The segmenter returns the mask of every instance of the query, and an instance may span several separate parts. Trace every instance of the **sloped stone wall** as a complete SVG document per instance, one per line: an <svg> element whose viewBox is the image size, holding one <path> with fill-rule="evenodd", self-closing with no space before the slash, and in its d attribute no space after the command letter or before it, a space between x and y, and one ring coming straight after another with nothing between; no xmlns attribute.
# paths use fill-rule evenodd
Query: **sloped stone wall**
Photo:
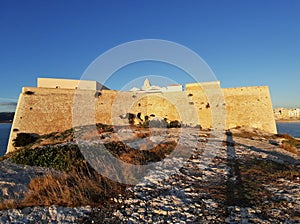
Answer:
<svg viewBox="0 0 300 224"><path fill-rule="evenodd" d="M128 120L122 118L126 113L141 114L141 118L153 114L157 117L166 118L170 121L175 120L181 121L184 124L193 126L199 125L203 128L210 128L223 127L227 129L239 126L248 126L258 128L273 133L277 133L272 109L272 105L268 87L248 87L221 89L219 87L219 82L214 85L193 85L187 86L186 91L182 92L147 93L122 92L110 90L95 91L91 90L79 90L24 87L20 95L10 136L7 152L15 150L12 144L17 134L21 132L43 134L54 132L60 132L75 126L99 123L119 125L128 124Z"/></svg>
<svg viewBox="0 0 300 224"><path fill-rule="evenodd" d="M226 113L227 117L226 122L226 127L230 128L238 126L248 126L261 129L271 133L277 133L276 126L274 118L272 104L268 86L260 86L258 87L252 87L230 88L222 89L223 91L226 103Z"/></svg>

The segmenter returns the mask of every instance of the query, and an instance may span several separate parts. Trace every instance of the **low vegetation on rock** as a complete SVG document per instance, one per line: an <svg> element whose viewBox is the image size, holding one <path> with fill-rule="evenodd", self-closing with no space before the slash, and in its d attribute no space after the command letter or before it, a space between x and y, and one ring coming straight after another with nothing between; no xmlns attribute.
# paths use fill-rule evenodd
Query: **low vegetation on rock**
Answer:
<svg viewBox="0 0 300 224"><path fill-rule="evenodd" d="M284 138L284 139L280 145L280 147L287 151L288 151L295 154L300 155L300 140L293 137L289 135L285 134L279 134L275 136L279 137Z"/></svg>
<svg viewBox="0 0 300 224"><path fill-rule="evenodd" d="M266 133L258 129L248 128L240 127L240 126L235 129L232 130L234 136L236 137L247 138L254 140L268 140L272 142L272 143L289 152L300 156L300 140L290 135L286 134L275 134Z"/></svg>
<svg viewBox="0 0 300 224"><path fill-rule="evenodd" d="M299 197L300 176L298 159L297 154L284 146L295 147L298 153L299 140L287 135L273 135L254 130L239 128L227 131L225 135L219 138L208 131L186 129L166 129L162 131L158 126L154 129L134 126L118 128L101 124L94 126L86 126L67 130L61 133L52 133L22 142L16 151L5 156L10 161L24 165L46 167L46 172L31 179L24 197L19 200L7 200L1 204L0 209L55 205L75 207L88 205L92 206L92 213L81 221L85 223L119 223L115 220L120 220L127 223L156 222L166 223L169 219L174 223L178 223L183 220L188 223L205 223L214 221L220 223L239 223L242 219L247 223L277 223L281 222L294 223L289 221L300 220ZM165 159L165 166L159 166L147 174L141 182L134 186L125 185L106 178L95 171L84 158L79 147L74 141L75 137L80 139L88 150L101 142L113 156L127 163L139 165L148 164ZM186 148L192 147L193 151L189 159L184 162L181 168L173 172L171 168L178 162L178 158L168 156L176 149L181 147L184 154ZM205 157L205 152L216 153L210 160ZM120 175L127 175L133 170L122 170ZM130 137L125 139L118 139L117 132L122 136ZM178 139L182 132L181 141L180 146ZM19 135L20 140L26 135ZM179 124L175 122L174 127Z"/></svg>
<svg viewBox="0 0 300 224"><path fill-rule="evenodd" d="M77 144L71 142L75 134L75 129L70 129L60 133L53 133L41 136L33 134L23 133L19 133L14 141L18 150L5 156L5 158L10 158L11 161L17 164L50 168L54 169L46 175L30 180L29 189L25 197L22 201L14 202L10 201L2 205L3 208L45 205L78 206L86 205L103 206L107 203L110 203L108 199L120 193L124 193L124 191L128 186L113 181L97 173L84 158ZM105 148L115 157L128 163L141 165L162 160L176 148L176 142L173 141L159 144L149 150L139 150L128 146L120 141L109 141L104 144ZM95 127L86 126L77 129L76 135L80 137L90 137ZM97 124L96 127L98 137L103 133L114 133L113 127L108 125ZM143 138L150 135L141 136L137 138Z"/></svg>
<svg viewBox="0 0 300 224"><path fill-rule="evenodd" d="M62 171L70 171L78 167L82 167L85 162L83 157L77 145L68 144L70 145L49 145L38 147L33 149L29 148L24 148L11 155L11 160L15 163L24 165L35 166L47 167L56 169Z"/></svg>

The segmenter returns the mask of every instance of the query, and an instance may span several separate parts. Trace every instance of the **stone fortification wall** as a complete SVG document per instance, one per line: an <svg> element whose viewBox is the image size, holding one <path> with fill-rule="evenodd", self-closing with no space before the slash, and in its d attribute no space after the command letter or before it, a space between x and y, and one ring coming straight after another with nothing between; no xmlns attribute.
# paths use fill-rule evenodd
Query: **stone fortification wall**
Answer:
<svg viewBox="0 0 300 224"><path fill-rule="evenodd" d="M119 119L119 115L123 115L129 112L136 115L140 113L142 119L151 115L161 119L165 118L170 121L176 120L180 121L184 124L191 125L196 125L199 123L197 119L197 112L193 105L189 104L189 100L185 92L172 92L150 93L119 92L116 98L112 108L112 115L114 119L114 124L122 124L122 119Z"/></svg>
<svg viewBox="0 0 300 224"><path fill-rule="evenodd" d="M202 83L192 83L186 85L186 93L189 98L189 104L194 105L197 111L198 121L202 128L211 128L216 126L225 128L225 124L224 120L226 119L225 115L224 106L225 106L224 102L224 98L222 92L220 88L220 84L219 80L214 82ZM217 119L221 119L221 121L216 123Z"/></svg>
<svg viewBox="0 0 300 224"><path fill-rule="evenodd" d="M228 88L222 89L225 98L226 104L226 127L230 128L238 126L247 126L261 129L271 133L277 133L277 131L273 113L272 104L268 86L260 86L258 87L250 87L232 88Z"/></svg>
<svg viewBox="0 0 300 224"><path fill-rule="evenodd" d="M19 97L19 98L12 127L7 151L13 151L12 140L16 138L17 133L34 133L41 134L54 132L69 129L72 125L72 121L71 117L72 111L73 95L75 90L59 89L61 90L46 88L30 88L24 87Z"/></svg>
<svg viewBox="0 0 300 224"><path fill-rule="evenodd" d="M219 123L225 123L224 128L230 128L238 126L248 126L258 128L272 133L276 133L276 128L272 110L272 106L268 87L249 87L222 89L219 88L219 82L212 85L187 85L185 92L141 93L106 90L99 91L95 90L81 90L25 87L20 95L11 132L7 152L15 150L12 143L18 133L31 133L44 134L54 132L60 132L75 126L98 123L119 125L128 124L128 120L123 117L128 113L139 114L142 119L146 116L155 115L155 117L166 118L170 121L177 120L185 124L194 126L199 124L203 128L210 128L215 127Z"/></svg>
<svg viewBox="0 0 300 224"><path fill-rule="evenodd" d="M238 126L247 126L264 130L271 133L277 133L276 125L272 111L272 104L268 86L266 86L231 88L220 89L220 82L214 82L207 84L191 84L187 85L186 90L188 95L198 110L198 114L200 123L203 128L210 128L216 126L222 126L222 118L225 122L225 128L227 129L234 128ZM214 120L218 119L218 116L221 120L213 125ZM216 114L212 115L214 111Z"/></svg>

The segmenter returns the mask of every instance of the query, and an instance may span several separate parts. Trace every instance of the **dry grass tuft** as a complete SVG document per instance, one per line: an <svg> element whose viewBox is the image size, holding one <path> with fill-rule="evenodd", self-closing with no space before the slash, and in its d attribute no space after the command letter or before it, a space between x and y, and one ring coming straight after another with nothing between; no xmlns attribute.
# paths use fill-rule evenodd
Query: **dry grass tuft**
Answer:
<svg viewBox="0 0 300 224"><path fill-rule="evenodd" d="M0 205L0 210L6 210L8 209L20 207L20 202L19 202L16 200L5 200L1 202Z"/></svg>
<svg viewBox="0 0 300 224"><path fill-rule="evenodd" d="M30 181L29 188L23 200L6 200L0 203L0 210L38 206L46 206L55 205L72 207L89 205L94 206L103 207L111 203L110 199L116 195L124 192L127 186L113 181L95 173L91 173L86 168L69 172L56 173L52 172L40 177L35 178Z"/></svg>
<svg viewBox="0 0 300 224"><path fill-rule="evenodd" d="M300 147L300 140L291 136L292 135L284 134L277 134L276 137L284 138L285 139L279 147L289 152L293 153L297 155L300 155L299 151Z"/></svg>
<svg viewBox="0 0 300 224"><path fill-rule="evenodd" d="M94 173L86 173L86 171L81 170L77 171L74 170L66 174L66 172L59 174L50 173L42 177L32 179L29 185L29 189L24 200L22 202L22 206L47 206L51 205L70 206L82 206L86 205L97 206L103 206L109 201L108 199L119 193L123 192L126 186L115 182L114 182L104 177Z"/></svg>
<svg viewBox="0 0 300 224"><path fill-rule="evenodd" d="M136 138L146 138L150 136L150 132L135 132L134 134Z"/></svg>
<svg viewBox="0 0 300 224"><path fill-rule="evenodd" d="M290 135L286 134L275 134L276 137L283 138L289 140L295 139Z"/></svg>
<svg viewBox="0 0 300 224"><path fill-rule="evenodd" d="M174 141L163 143L161 143L153 148L152 148L148 150L142 150L131 148L126 145L122 142L118 141L118 142L114 141L105 144L106 149L110 151L115 157L127 163L138 165L143 165L151 163L160 161L167 157L169 155L170 155L177 145L178 144Z"/></svg>
<svg viewBox="0 0 300 224"><path fill-rule="evenodd" d="M281 148L285 150L294 154L298 154L297 155L299 154L297 148L294 146L288 143L284 143L280 145L280 149Z"/></svg>

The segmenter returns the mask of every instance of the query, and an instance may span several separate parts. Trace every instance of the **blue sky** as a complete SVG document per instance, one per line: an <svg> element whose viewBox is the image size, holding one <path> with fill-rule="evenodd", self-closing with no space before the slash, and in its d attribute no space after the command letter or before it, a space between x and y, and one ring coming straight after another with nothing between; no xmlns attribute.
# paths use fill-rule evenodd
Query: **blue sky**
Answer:
<svg viewBox="0 0 300 224"><path fill-rule="evenodd" d="M106 51L122 43L135 40L152 38L172 41L183 45L193 50L202 57L214 72L222 87L231 87L265 85L269 85L274 107L300 107L300 12L300 1L255 0L197 1L104 1L46 0L42 1L2 0L0 4L0 102L17 98L23 86L36 86L36 77L59 77L79 79L87 67L93 60ZM160 66L134 66L130 69L123 69L121 76L108 83L110 88L120 89L130 76L134 76L133 71L137 75L160 75ZM177 81L185 83L184 76ZM0 105L1 111L6 106Z"/></svg>

